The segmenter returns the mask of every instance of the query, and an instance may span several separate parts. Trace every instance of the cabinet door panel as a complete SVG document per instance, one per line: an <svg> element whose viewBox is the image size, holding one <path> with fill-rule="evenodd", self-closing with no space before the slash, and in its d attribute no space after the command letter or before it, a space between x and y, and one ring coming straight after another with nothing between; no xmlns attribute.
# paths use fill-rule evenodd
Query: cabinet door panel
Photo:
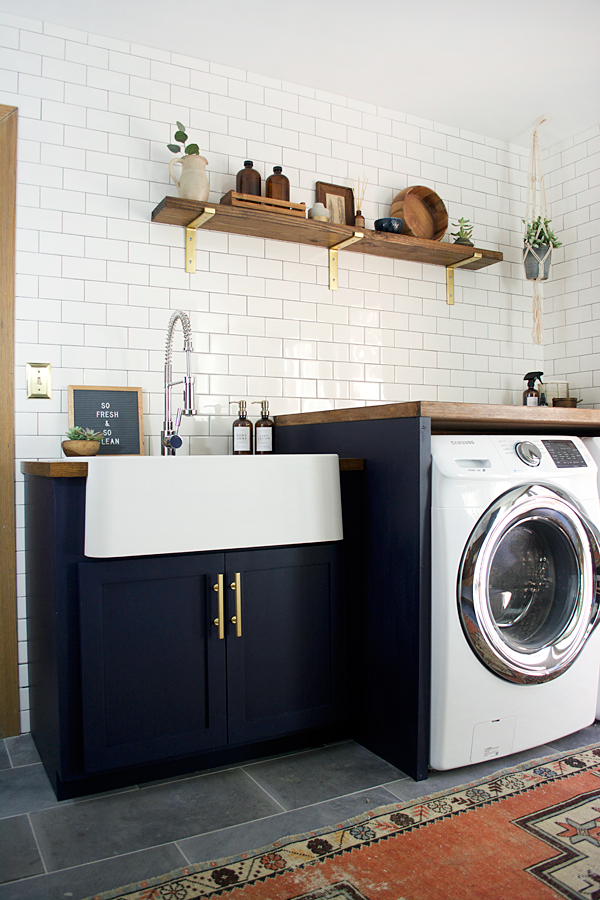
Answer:
<svg viewBox="0 0 600 900"><path fill-rule="evenodd" d="M230 741L254 740L335 722L341 717L341 694L342 680L339 665L339 650L341 626L337 604L336 545L315 545L226 554L227 584L232 583L235 571L241 573L242 603L242 637L237 638L234 624L228 623L228 688ZM234 592L228 587L228 616L234 614Z"/></svg>
<svg viewBox="0 0 600 900"><path fill-rule="evenodd" d="M224 641L219 641L212 621L216 615L216 595L211 588L217 572L224 570L221 553L203 557L172 557L79 563L81 651L85 770L91 772L199 751L226 744L226 717Z"/></svg>

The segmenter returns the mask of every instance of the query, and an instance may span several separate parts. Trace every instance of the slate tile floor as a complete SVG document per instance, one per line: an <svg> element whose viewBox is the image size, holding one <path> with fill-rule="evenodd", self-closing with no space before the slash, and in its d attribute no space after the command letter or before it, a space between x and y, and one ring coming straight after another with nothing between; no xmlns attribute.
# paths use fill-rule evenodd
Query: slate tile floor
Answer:
<svg viewBox="0 0 600 900"><path fill-rule="evenodd" d="M363 813L366 809L403 800L409 800L481 778L499 769L542 756L600 742L600 722L573 735L513 756L448 772L432 772L428 780L419 783L351 740L280 756L79 799L57 803L29 734L0 741L0 900L76 900L146 878L160 875L180 867L264 846L284 836L297 834L332 824Z"/></svg>

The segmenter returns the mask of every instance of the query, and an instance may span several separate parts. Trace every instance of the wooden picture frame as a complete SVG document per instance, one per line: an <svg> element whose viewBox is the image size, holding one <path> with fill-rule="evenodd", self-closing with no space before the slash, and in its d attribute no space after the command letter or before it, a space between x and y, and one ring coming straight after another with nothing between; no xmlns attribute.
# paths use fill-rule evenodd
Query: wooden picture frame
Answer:
<svg viewBox="0 0 600 900"><path fill-rule="evenodd" d="M342 224L351 226L355 226L355 218L354 195L352 188L317 181L316 184L316 201L322 203L330 212L329 224Z"/></svg>
<svg viewBox="0 0 600 900"><path fill-rule="evenodd" d="M78 425L82 427L104 432L105 436L100 443L99 455L144 455L143 408L141 387L129 387L68 385L68 428Z"/></svg>

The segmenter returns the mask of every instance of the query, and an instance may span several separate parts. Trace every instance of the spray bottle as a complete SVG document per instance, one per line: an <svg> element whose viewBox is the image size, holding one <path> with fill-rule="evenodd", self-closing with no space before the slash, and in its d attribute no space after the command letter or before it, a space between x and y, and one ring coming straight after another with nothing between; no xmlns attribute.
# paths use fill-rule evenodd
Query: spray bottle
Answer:
<svg viewBox="0 0 600 900"><path fill-rule="evenodd" d="M523 380L527 382L527 388L523 393L523 405L527 406L536 407L540 405L540 392L535 387L535 382L539 380L541 385L541 377L544 373L540 371L536 372L530 372L525 375Z"/></svg>

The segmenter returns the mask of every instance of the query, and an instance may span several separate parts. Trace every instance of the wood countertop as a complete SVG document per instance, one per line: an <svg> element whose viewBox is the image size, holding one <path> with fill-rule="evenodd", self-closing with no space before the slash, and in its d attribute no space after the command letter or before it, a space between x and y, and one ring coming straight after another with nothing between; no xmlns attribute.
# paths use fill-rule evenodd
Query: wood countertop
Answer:
<svg viewBox="0 0 600 900"><path fill-rule="evenodd" d="M87 477L88 471L88 463L84 460L55 460L53 461L23 461L20 466L22 474L34 475L51 478L72 477ZM362 471L364 467L364 459L358 458L340 458L339 463L340 471Z"/></svg>
<svg viewBox="0 0 600 900"><path fill-rule="evenodd" d="M523 433L534 434L550 433L583 436L600 435L600 410L459 403L450 403L431 401L409 402L275 416L275 423L278 427L311 424L321 424L405 417L430 417L433 434Z"/></svg>

